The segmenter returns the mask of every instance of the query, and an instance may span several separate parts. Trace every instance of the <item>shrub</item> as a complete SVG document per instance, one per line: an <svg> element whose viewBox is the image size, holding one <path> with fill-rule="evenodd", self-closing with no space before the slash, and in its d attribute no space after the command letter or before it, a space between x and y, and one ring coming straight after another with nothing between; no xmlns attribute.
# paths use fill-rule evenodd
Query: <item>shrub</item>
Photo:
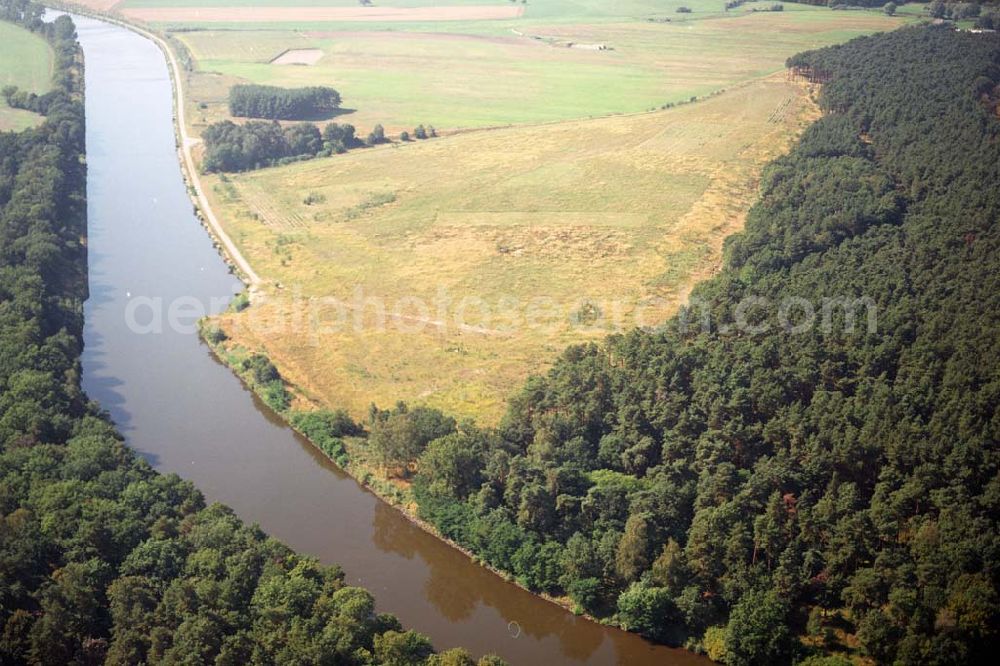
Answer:
<svg viewBox="0 0 1000 666"><path fill-rule="evenodd" d="M284 412L289 408L291 401L291 396L281 381L277 380L270 383L265 386L263 394L263 400L270 408L277 412Z"/></svg>
<svg viewBox="0 0 1000 666"><path fill-rule="evenodd" d="M344 409L329 410L323 409L309 412L300 412L293 415L291 421L293 425L311 439L322 436L336 438L362 435L364 431L360 424L356 423Z"/></svg>
<svg viewBox="0 0 1000 666"><path fill-rule="evenodd" d="M207 329L204 333L205 339L211 344L216 345L221 343L228 339L228 337L223 330L218 327L212 326Z"/></svg>
<svg viewBox="0 0 1000 666"><path fill-rule="evenodd" d="M280 375L277 369L265 355L261 354L255 354L243 360L241 364L243 370L249 372L254 382L261 385L264 385L280 379Z"/></svg>
<svg viewBox="0 0 1000 666"><path fill-rule="evenodd" d="M725 644L726 636L726 628L723 626L714 626L707 629L702 640L702 644L708 657L715 662L722 662L726 654Z"/></svg>
<svg viewBox="0 0 1000 666"><path fill-rule="evenodd" d="M381 124L376 124L370 133L367 138L367 143L370 145L374 145L387 142L385 135L384 129Z"/></svg>
<svg viewBox="0 0 1000 666"><path fill-rule="evenodd" d="M671 626L679 624L678 612L674 603L665 589L656 587L649 587L642 583L634 583L620 595L617 602L619 619L626 630L635 631L652 639L663 640L668 637Z"/></svg>
<svg viewBox="0 0 1000 666"><path fill-rule="evenodd" d="M248 308L250 304L249 296L245 291L235 296L231 304L232 311L240 312Z"/></svg>
<svg viewBox="0 0 1000 666"><path fill-rule="evenodd" d="M596 614L601 606L602 600L602 595L601 582L596 578L585 578L573 581L569 586L567 591L569 595L578 606L583 610L592 614Z"/></svg>

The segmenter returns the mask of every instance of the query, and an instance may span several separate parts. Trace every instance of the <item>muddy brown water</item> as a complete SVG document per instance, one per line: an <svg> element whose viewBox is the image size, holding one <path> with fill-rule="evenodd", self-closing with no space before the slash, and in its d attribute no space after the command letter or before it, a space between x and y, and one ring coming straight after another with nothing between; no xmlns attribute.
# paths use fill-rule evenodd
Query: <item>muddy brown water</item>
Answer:
<svg viewBox="0 0 1000 666"><path fill-rule="evenodd" d="M228 271L195 216L180 173L172 123L171 88L163 55L152 42L126 29L88 18L75 17L86 59L90 298L85 309L84 388L108 410L133 447L163 473L174 472L196 484L210 500L222 502L295 549L343 567L348 581L374 593L379 610L396 614L405 625L430 635L438 650L463 645L477 655L493 651L514 664L706 664L710 662L683 651L653 645L636 636L582 619L499 578L416 526L343 473L285 425L215 359L191 329L192 316L175 317L181 328L170 326L170 314L220 310L241 285Z"/></svg>

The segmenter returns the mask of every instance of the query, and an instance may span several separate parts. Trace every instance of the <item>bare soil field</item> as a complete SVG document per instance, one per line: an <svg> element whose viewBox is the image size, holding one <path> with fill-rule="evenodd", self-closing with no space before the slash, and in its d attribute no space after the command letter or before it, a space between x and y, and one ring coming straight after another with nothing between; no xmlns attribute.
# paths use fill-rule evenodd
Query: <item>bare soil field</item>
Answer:
<svg viewBox="0 0 1000 666"><path fill-rule="evenodd" d="M270 62L270 64L281 65L313 65L319 61L324 56L324 52L320 49L291 49L284 52Z"/></svg>
<svg viewBox="0 0 1000 666"><path fill-rule="evenodd" d="M72 0L73 3L95 11L106 12L111 10L124 1L125 0Z"/></svg>
<svg viewBox="0 0 1000 666"><path fill-rule="evenodd" d="M503 5L393 8L373 7L210 7L176 7L124 8L121 13L130 18L150 22L224 22L228 23L239 22L257 23L278 22L319 22L323 21L368 22L466 21L520 18L524 10L523 6ZM103 0L89 0L94 3Z"/></svg>

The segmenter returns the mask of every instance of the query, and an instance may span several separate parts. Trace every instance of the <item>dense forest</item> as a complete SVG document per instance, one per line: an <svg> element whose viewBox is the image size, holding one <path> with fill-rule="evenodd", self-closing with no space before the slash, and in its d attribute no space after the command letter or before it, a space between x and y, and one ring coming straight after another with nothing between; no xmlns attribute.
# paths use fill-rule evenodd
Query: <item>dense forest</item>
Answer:
<svg viewBox="0 0 1000 666"><path fill-rule="evenodd" d="M919 26L792 57L788 66L823 76L823 118L808 129L792 152L765 170L761 200L750 211L744 232L727 240L723 271L694 290L690 305L660 331L639 330L566 351L546 376L533 378L512 400L498 430L483 430L425 408L372 409L367 447L391 474L412 477L420 515L449 537L532 589L570 597L579 608L657 640L687 644L729 664L784 663L836 653L866 654L881 663L929 664L987 663L1000 626L1000 227L1000 120L1000 38ZM790 301L800 308L834 304L812 325L779 308Z"/></svg>
<svg viewBox="0 0 1000 666"><path fill-rule="evenodd" d="M994 8L984 9L976 19L975 28L986 30L995 30L1000 31L1000 7L992 7Z"/></svg>
<svg viewBox="0 0 1000 666"><path fill-rule="evenodd" d="M231 87L229 94L229 108L231 116L280 120L305 120L321 117L327 117L339 108L341 101L339 93L331 88L317 86L293 89L253 84L242 84Z"/></svg>
<svg viewBox="0 0 1000 666"><path fill-rule="evenodd" d="M987 14L995 14L998 8L998 2L974 2L934 0L927 5L928 15L934 18L942 18L954 20L972 19Z"/></svg>
<svg viewBox="0 0 1000 666"><path fill-rule="evenodd" d="M81 392L82 303L86 295L86 225L82 57L68 16L43 25L40 6L19 0L0 0L0 17L44 35L56 53L55 79L43 125L20 133L0 133L0 664L393 664L476 664L463 649L435 655L427 637L403 629L394 617L376 612L370 592L346 585L341 570L298 555L219 505L209 506L195 488L175 475L159 475L125 446L110 422ZM495 657L484 657L479 664L500 664Z"/></svg>

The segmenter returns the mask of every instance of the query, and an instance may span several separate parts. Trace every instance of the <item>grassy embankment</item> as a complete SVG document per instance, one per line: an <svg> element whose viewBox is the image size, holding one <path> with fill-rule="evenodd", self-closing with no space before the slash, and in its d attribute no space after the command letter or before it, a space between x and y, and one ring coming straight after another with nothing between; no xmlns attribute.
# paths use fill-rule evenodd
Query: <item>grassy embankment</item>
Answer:
<svg viewBox="0 0 1000 666"><path fill-rule="evenodd" d="M18 26L0 21L0 88L10 85L35 93L43 93L49 90L52 76L53 54L50 46L40 37ZM41 123L44 118L32 112L10 108L0 97L0 131L14 130L18 131Z"/></svg>

